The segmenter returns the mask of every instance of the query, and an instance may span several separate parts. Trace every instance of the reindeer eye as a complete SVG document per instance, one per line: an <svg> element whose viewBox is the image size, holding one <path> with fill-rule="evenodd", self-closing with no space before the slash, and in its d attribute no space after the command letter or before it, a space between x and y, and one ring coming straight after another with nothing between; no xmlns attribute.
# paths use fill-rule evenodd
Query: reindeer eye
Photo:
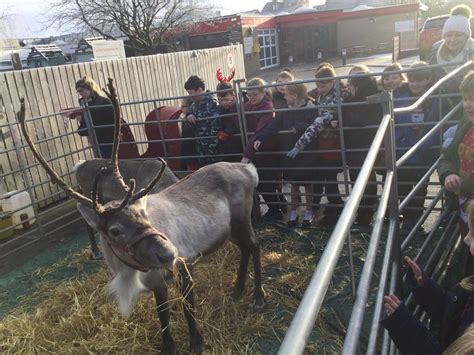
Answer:
<svg viewBox="0 0 474 355"><path fill-rule="evenodd" d="M118 236L120 235L120 231L119 229L114 227L115 228L111 228L109 231L112 236Z"/></svg>

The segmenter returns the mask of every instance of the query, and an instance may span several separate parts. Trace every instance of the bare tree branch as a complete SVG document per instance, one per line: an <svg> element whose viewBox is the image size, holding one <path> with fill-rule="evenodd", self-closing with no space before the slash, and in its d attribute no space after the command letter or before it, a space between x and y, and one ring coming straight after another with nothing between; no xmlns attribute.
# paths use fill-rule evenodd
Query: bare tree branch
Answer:
<svg viewBox="0 0 474 355"><path fill-rule="evenodd" d="M64 30L82 31L91 34L97 34L109 39L115 39L121 36L127 37L130 46L137 49L143 54L154 53L157 46L165 44L165 33L177 28L190 28L196 23L212 17L213 7L203 2L193 2L174 0L55 0L48 11L47 22L50 27L60 27Z"/></svg>

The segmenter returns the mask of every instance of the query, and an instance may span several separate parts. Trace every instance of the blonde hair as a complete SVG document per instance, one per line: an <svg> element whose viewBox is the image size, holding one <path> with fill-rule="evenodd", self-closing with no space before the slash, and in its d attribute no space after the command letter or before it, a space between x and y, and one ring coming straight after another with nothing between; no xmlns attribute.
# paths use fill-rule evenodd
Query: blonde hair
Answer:
<svg viewBox="0 0 474 355"><path fill-rule="evenodd" d="M291 73L287 71L283 71L278 74L276 79L285 79L291 81L295 80L294 79L294 75Z"/></svg>
<svg viewBox="0 0 474 355"><path fill-rule="evenodd" d="M75 85L76 89L80 88L84 88L89 90L93 92L93 94L97 96L101 96L105 97L106 95L105 93L100 87L92 78L88 76L84 76L83 78L78 80Z"/></svg>
<svg viewBox="0 0 474 355"><path fill-rule="evenodd" d="M460 337L459 337L452 343L443 352L444 355L452 354L461 355L467 355L474 354L474 324L471 324Z"/></svg>
<svg viewBox="0 0 474 355"><path fill-rule="evenodd" d="M474 70L469 72L465 75L465 76L460 86L460 90L462 94L474 94Z"/></svg>
<svg viewBox="0 0 474 355"><path fill-rule="evenodd" d="M265 88L259 87L266 85L266 82L262 79L258 77L254 77L256 78L249 79L246 85L249 90L257 90L260 92L266 92L269 91Z"/></svg>
<svg viewBox="0 0 474 355"><path fill-rule="evenodd" d="M301 83L294 83L296 84L292 84L286 85L286 91L288 94L295 95L299 101L301 100L305 100L308 96L307 88L305 84Z"/></svg>
<svg viewBox="0 0 474 355"><path fill-rule="evenodd" d="M365 65L357 65L353 67L352 67L349 72L349 75L352 75L358 73L370 73L370 69Z"/></svg>

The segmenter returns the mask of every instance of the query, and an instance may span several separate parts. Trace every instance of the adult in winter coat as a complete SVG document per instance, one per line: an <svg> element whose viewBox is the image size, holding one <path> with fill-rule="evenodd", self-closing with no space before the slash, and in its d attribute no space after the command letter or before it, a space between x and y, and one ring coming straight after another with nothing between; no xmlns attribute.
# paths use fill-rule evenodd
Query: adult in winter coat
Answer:
<svg viewBox="0 0 474 355"><path fill-rule="evenodd" d="M472 32L471 30L470 19L472 15L471 9L466 5L457 5L451 11L450 16L444 24L442 32L443 39L433 45L432 54L430 64L442 64L443 68L438 68L434 70L434 81L438 80L461 64L474 59L474 41L471 37ZM443 85L443 91L447 93L457 93L460 84L465 73L461 73ZM452 107L460 100L456 98L447 99Z"/></svg>
<svg viewBox="0 0 474 355"><path fill-rule="evenodd" d="M114 110L110 100L100 88L98 84L91 78L86 76L76 82L75 87L77 93L80 97L79 103L87 103L89 109L88 111L90 116L92 127L88 127L89 122L80 111L76 110L65 114L70 118L78 118L80 122L77 132L80 136L88 136L92 144L98 143L98 147L94 147L99 153L101 158L110 159L114 140ZM118 154L120 159L135 158L139 158L139 152L130 128L122 118L122 124L120 137L121 143ZM91 132L95 137L90 137Z"/></svg>

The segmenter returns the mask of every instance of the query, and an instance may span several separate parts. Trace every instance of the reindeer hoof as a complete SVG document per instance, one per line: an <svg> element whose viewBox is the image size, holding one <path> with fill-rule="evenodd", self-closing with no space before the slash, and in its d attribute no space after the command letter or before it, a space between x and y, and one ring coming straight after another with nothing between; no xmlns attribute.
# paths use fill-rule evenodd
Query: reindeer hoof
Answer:
<svg viewBox="0 0 474 355"><path fill-rule="evenodd" d="M174 344L171 346L163 346L163 347L160 353L162 355L178 355L179 353L179 352L176 348Z"/></svg>
<svg viewBox="0 0 474 355"><path fill-rule="evenodd" d="M231 294L232 298L234 301L238 300L242 297L244 290L244 289L239 287L235 287L232 292Z"/></svg>
<svg viewBox="0 0 474 355"><path fill-rule="evenodd" d="M249 305L252 309L257 310L263 309L265 305L265 297L263 289L258 292L255 292L253 302Z"/></svg>
<svg viewBox="0 0 474 355"><path fill-rule="evenodd" d="M190 352L194 354L202 354L206 349L207 348L205 344L204 343L201 343L197 344L191 344L190 347Z"/></svg>
<svg viewBox="0 0 474 355"><path fill-rule="evenodd" d="M91 260L100 260L104 258L104 256L102 252L98 250L96 251L91 251L91 255L90 253L89 258Z"/></svg>

